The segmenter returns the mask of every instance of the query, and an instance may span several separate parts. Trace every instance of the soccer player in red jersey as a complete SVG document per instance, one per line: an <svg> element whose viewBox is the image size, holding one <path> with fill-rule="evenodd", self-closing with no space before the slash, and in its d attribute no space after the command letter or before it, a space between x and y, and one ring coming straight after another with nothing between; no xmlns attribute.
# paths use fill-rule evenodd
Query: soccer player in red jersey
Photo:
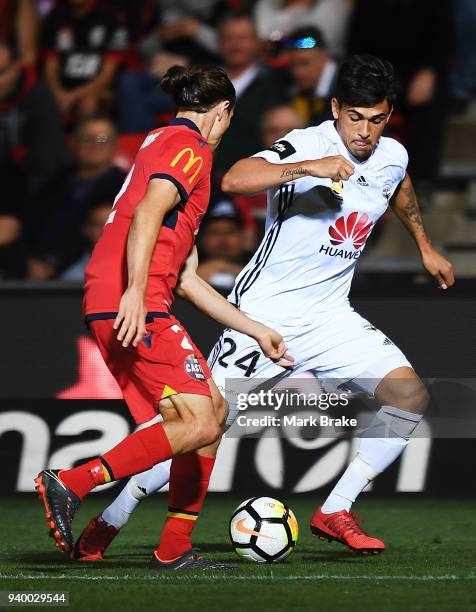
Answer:
<svg viewBox="0 0 476 612"><path fill-rule="evenodd" d="M172 457L168 516L159 547L153 556L152 567L156 569L176 569L186 567L218 569L217 565L202 559L191 546L191 531L205 498L226 411L226 404L213 381L206 362L182 326L170 313L175 289L216 320L255 338L266 355L284 367L291 365L282 337L271 329L246 317L195 274L197 263L194 241L209 202L212 153L229 125L235 101L235 91L225 72L214 65L188 68L172 67L162 81L162 88L173 95L179 111L170 126L152 131L146 138L117 198L86 272L84 306L86 320L108 366L118 382L135 421L139 424L147 422L160 411L164 421L137 431L100 457L78 467L66 470L43 470L35 480L46 511L49 526L59 548L70 552L73 546L71 523L80 501L96 486L141 472Z"/></svg>

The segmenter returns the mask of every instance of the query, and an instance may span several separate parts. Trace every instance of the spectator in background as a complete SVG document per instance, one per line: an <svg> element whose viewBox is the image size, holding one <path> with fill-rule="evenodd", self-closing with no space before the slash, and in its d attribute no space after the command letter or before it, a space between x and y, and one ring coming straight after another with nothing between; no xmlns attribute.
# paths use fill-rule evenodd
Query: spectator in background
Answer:
<svg viewBox="0 0 476 612"><path fill-rule="evenodd" d="M157 33L151 40L156 46L156 52L159 45L164 50L187 57L192 63L205 63L210 62L215 63L218 59L217 55L218 47L216 25L220 16L227 7L227 3L223 0L159 0L158 5L161 23Z"/></svg>
<svg viewBox="0 0 476 612"><path fill-rule="evenodd" d="M68 159L68 152L56 103L49 89L37 78L35 70L32 66L21 66L11 47L0 42L0 164L7 160L14 160L19 163L25 174L23 180L27 182L28 195L36 193L45 183L53 178L64 166Z"/></svg>
<svg viewBox="0 0 476 612"><path fill-rule="evenodd" d="M246 262L243 247L243 225L241 215L231 200L223 196L224 199L218 199L215 204L210 207L202 223L198 239L199 258L200 262L197 270L197 274L219 291L228 292L233 286L236 278Z"/></svg>
<svg viewBox="0 0 476 612"><path fill-rule="evenodd" d="M117 98L119 131L123 133L135 134L140 133L146 133L156 128L160 120L160 115L174 112L175 106L171 97L163 92L160 87L160 80L170 67L174 65L186 66L188 62L184 56L179 56L164 52L154 52L151 57L146 58L146 68L142 70L126 70L120 75L118 83L118 94Z"/></svg>
<svg viewBox="0 0 476 612"><path fill-rule="evenodd" d="M125 17L127 24L129 43L135 45L157 25L158 19L158 0L114 0L114 3L119 9Z"/></svg>
<svg viewBox="0 0 476 612"><path fill-rule="evenodd" d="M259 37L264 41L278 41L296 28L314 26L325 32L326 44L333 56L340 58L345 54L345 45L348 23L351 11L351 2L347 0L258 0L255 7L254 16Z"/></svg>
<svg viewBox="0 0 476 612"><path fill-rule="evenodd" d="M282 105L272 108L263 115L261 125L261 137L262 143L261 150L270 147L274 143L282 138L291 131L295 129L303 129L307 125L300 114L293 105Z"/></svg>
<svg viewBox="0 0 476 612"><path fill-rule="evenodd" d="M54 94L62 113L66 114L75 111L81 116L91 115L104 108L109 104L112 94L111 90L122 53L127 47L127 31L119 13L112 5L101 4L95 0L65 0L47 16L44 26L44 47L46 52L45 69L46 79Z"/></svg>
<svg viewBox="0 0 476 612"><path fill-rule="evenodd" d="M37 60L38 50L37 42L38 28L38 17L36 4L36 0L0 0L0 41L12 49L19 67L28 66L34 66ZM6 75L2 74L2 78Z"/></svg>
<svg viewBox="0 0 476 612"><path fill-rule="evenodd" d="M0 280L7 280L23 278L25 273L25 251L22 236L22 220L26 195L25 183L23 173L19 167L13 162L5 161L0 164L0 183L2 187L2 195L0 199Z"/></svg>
<svg viewBox="0 0 476 612"><path fill-rule="evenodd" d="M422 204L429 204L433 180L438 175L446 120L448 80L448 61L452 39L447 0L417 0L358 0L350 27L349 53L370 53L389 60L393 65L401 81L402 86L393 119L397 113L404 117L405 129L398 136L404 141L410 156L409 169ZM383 28L382 24L392 24Z"/></svg>
<svg viewBox="0 0 476 612"><path fill-rule="evenodd" d="M38 198L36 214L29 229L31 248L29 264L29 276L34 279L43 280L54 277L61 273L81 256L83 249L83 240L80 229L85 214L92 202L112 202L121 188L126 173L113 165L116 148L116 132L114 124L108 118L92 117L82 121L77 128L75 135L75 165L62 174L60 178L46 187Z"/></svg>
<svg viewBox="0 0 476 612"><path fill-rule="evenodd" d="M306 27L295 30L285 41L285 47L288 51L288 67L293 82L290 92L292 103L302 118L306 126L319 124L323 121L332 118L330 103L337 73L337 64L328 51L320 30L313 27Z"/></svg>
<svg viewBox="0 0 476 612"><path fill-rule="evenodd" d="M455 33L455 56L451 74L452 110L457 113L465 112L470 101L476 95L476 2L472 0L453 0L453 18Z"/></svg>
<svg viewBox="0 0 476 612"><path fill-rule="evenodd" d="M99 201L92 204L87 211L84 219L80 227L80 233L84 243L84 250L79 259L69 266L64 272L59 275L59 280L77 283L83 283L84 279L84 272L86 267L89 262L93 250L102 233L105 224L111 212L112 202L107 202Z"/></svg>
<svg viewBox="0 0 476 612"><path fill-rule="evenodd" d="M230 127L224 136L215 156L215 169L220 173L225 173L234 162L259 150L260 142L259 126L263 113L271 107L283 101L285 93L284 89L270 69L260 62L260 46L252 18L247 14L231 14L224 17L219 26L219 47L223 65L236 90L237 98L234 114Z"/></svg>

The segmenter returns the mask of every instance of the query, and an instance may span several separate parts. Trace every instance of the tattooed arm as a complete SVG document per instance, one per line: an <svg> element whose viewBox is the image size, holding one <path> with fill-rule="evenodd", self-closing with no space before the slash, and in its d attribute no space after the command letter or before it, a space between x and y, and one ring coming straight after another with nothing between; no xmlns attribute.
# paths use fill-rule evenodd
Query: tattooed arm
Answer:
<svg viewBox="0 0 476 612"><path fill-rule="evenodd" d="M346 180L354 173L354 165L341 155L312 160L306 160L293 163L272 163L261 157L246 158L236 162L225 175L222 184L222 190L226 192L245 194L257 193L282 184L307 176L330 178L335 181Z"/></svg>
<svg viewBox="0 0 476 612"><path fill-rule="evenodd" d="M415 241L419 249L424 268L435 278L440 288L446 289L454 284L454 277L451 263L435 250L429 238L426 233L423 223L415 192L410 178L407 173L398 187L390 203L391 208L409 232Z"/></svg>
<svg viewBox="0 0 476 612"><path fill-rule="evenodd" d="M390 203L391 208L407 229L414 239L420 251L425 250L426 247L431 248L431 242L426 233L423 223L412 182L408 174L406 174L403 180L398 187Z"/></svg>

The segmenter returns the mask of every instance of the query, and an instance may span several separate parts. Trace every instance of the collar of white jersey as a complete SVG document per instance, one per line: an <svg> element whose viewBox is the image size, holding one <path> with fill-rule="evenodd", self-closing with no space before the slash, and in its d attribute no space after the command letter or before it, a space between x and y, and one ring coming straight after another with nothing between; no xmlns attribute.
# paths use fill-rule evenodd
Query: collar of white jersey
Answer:
<svg viewBox="0 0 476 612"><path fill-rule="evenodd" d="M325 128L328 135L332 141L336 144L340 151L342 155L348 158L353 164L357 165L361 168L363 168L372 161L375 153L377 149L378 145L373 149L372 153L368 159L361 161L352 154L346 147L337 131L335 125L335 121L330 120L325 122Z"/></svg>

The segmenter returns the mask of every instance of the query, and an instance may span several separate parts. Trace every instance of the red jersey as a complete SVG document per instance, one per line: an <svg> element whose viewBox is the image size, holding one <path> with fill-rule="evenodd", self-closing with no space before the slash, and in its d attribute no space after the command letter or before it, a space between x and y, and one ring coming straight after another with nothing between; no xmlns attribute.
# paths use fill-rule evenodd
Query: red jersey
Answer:
<svg viewBox="0 0 476 612"><path fill-rule="evenodd" d="M181 118L173 120L169 126L150 132L138 152L134 163L116 199L102 235L95 248L85 273L84 315L117 313L120 300L127 287L127 261L126 254L129 229L136 207L143 198L150 180L156 178L168 180L175 185L182 199L164 218L151 260L146 297L147 312L163 312L169 310L174 298L173 293L180 271L194 244L200 223L208 207L210 192L210 176L212 161L211 151L196 125L188 119Z"/></svg>

